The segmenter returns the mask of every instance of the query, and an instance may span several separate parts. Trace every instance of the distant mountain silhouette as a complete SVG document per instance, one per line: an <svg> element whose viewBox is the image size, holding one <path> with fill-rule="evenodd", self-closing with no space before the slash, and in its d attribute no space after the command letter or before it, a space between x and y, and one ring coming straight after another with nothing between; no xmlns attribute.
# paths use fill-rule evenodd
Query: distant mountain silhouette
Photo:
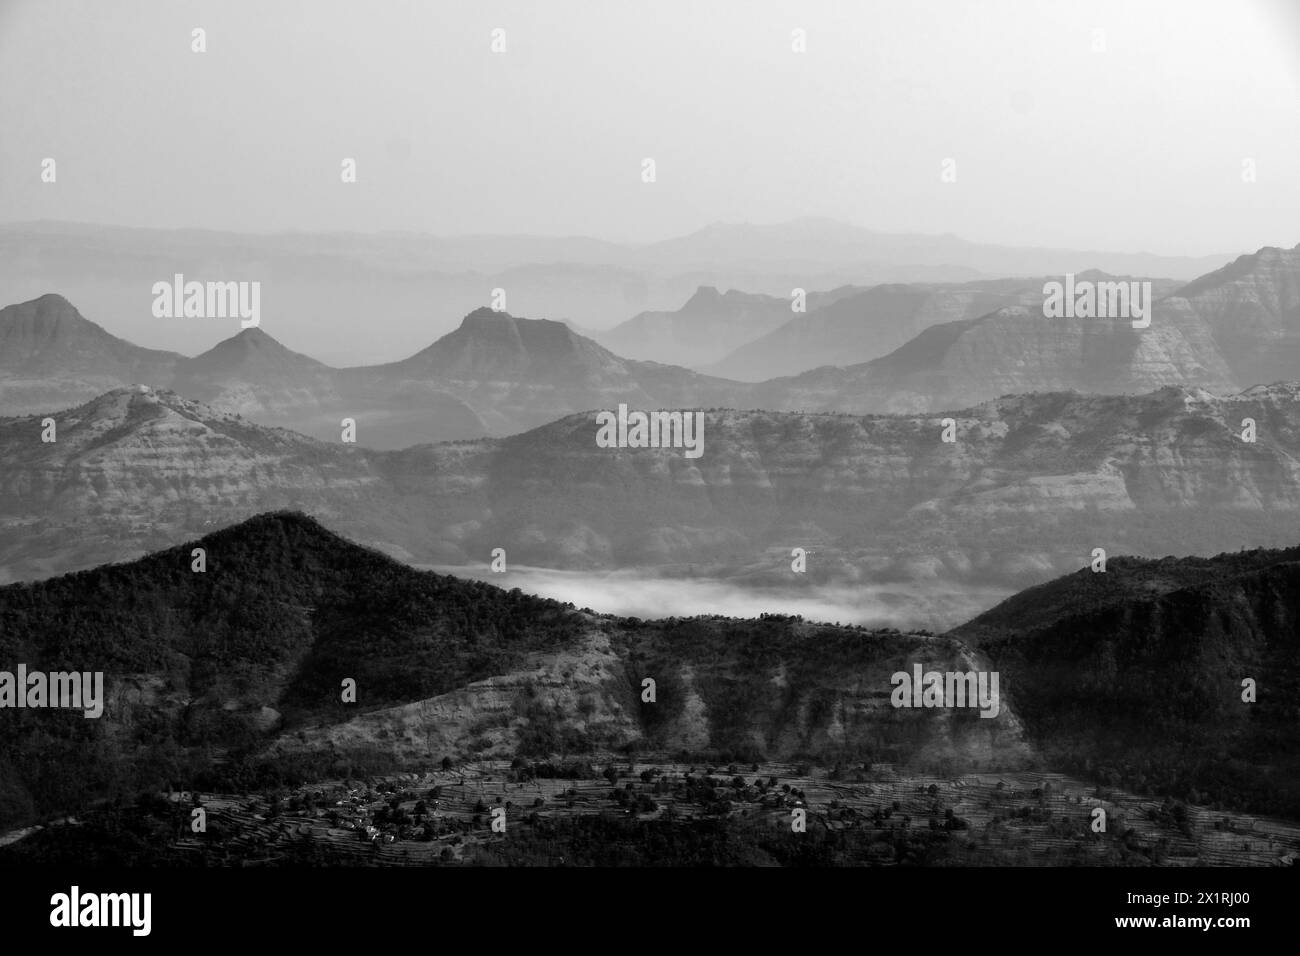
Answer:
<svg viewBox="0 0 1300 956"><path fill-rule="evenodd" d="M285 373L296 374L326 370L327 366L308 357L287 349L260 328L249 328L222 342L207 352L195 358L184 361L178 375L193 378L208 376L219 378L241 375L260 380L267 380Z"/></svg>
<svg viewBox="0 0 1300 956"><path fill-rule="evenodd" d="M1126 319L1044 317L1041 298L1029 306L1006 306L986 315L930 327L890 354L863 364L819 369L759 384L753 403L761 407L846 411L855 413L933 411L963 407L1009 393L1070 389L1099 393L1134 393L1165 385L1189 385L1225 390L1300 378L1300 245L1290 251L1267 247L1157 299L1149 328L1136 331ZM1076 277L1094 281L1105 276L1092 271ZM1163 287L1153 282L1153 295Z"/></svg>
<svg viewBox="0 0 1300 956"><path fill-rule="evenodd" d="M623 359L560 322L522 319L484 308L470 313L458 328L407 360L387 365L345 370L349 382L371 394L380 389L413 388L430 381L473 407L495 434L509 434L540 425L569 413L594 408L616 408L620 402L634 407L675 408L743 404L747 387L675 367Z"/></svg>
<svg viewBox="0 0 1300 956"><path fill-rule="evenodd" d="M1230 367L1202 326L1174 321L1170 310L1157 303L1150 328L1134 330L1129 319L1048 318L1040 305L1010 306L980 317L932 326L888 355L860 365L821 368L788 378L770 380L757 386L759 405L866 413L927 412L961 408L1006 394L1065 389L1104 394L1133 394L1164 385L1196 386L1229 391L1237 385Z"/></svg>
<svg viewBox="0 0 1300 956"><path fill-rule="evenodd" d="M349 418L356 422L358 439L367 448L401 447L422 442L480 437L488 432L488 426L468 405L429 382L422 388L401 393L389 387L368 387L368 383L288 349L259 328L251 328L225 340L201 356L178 363L170 388L221 410L237 413L267 425L290 428L326 441L340 440L342 419Z"/></svg>
<svg viewBox="0 0 1300 956"><path fill-rule="evenodd" d="M518 432L579 410L627 404L644 407L690 407L741 404L747 387L669 366L624 360L558 321L521 319L483 308L470 313L458 328L406 360L385 365L335 369L284 347L259 327L243 331L195 358L140 349L109 335L56 295L0 312L0 336L16 345L7 365L0 366L0 414L17 415L53 411L110 389L139 383L178 391L222 411L241 414L267 425L290 428L329 441L339 438L344 417L356 421L358 444L379 449ZM31 381L25 360L42 370L40 383ZM93 357L102 351L107 359L98 365Z"/></svg>
<svg viewBox="0 0 1300 956"><path fill-rule="evenodd" d="M67 302L54 295L0 311L0 338L14 346L0 366L0 414L47 413L110 388L139 382L180 391L220 409L334 441L345 418L356 421L358 444L387 450L427 442L519 433L573 413L600 408L731 408L854 413L924 413L968 407L1007 394L1071 390L1102 394L1137 394L1167 385L1228 392L1294 374L1300 354L1300 251L1264 249L1157 300L1149 329L1133 329L1128 318L1050 318L1043 315L1042 296L1015 279L960 287L881 286L859 292L841 288L822 297L824 305L783 325L723 362L743 373L833 357L837 364L752 384L708 375L677 366L625 359L565 324L477 308L453 331L399 363L334 369L285 348L260 329L246 330L194 359L136 348L83 319ZM744 322L751 306L764 314L779 301L704 291L692 300L706 319L699 332L707 339L725 322ZM1000 297L1031 301L956 321L930 325L885 356L860 364L838 364L885 345L943 313L973 313ZM686 312L669 323L674 343L690 342ZM1087 272L1079 280L1106 278L1103 273ZM1170 285L1155 281L1153 295Z"/></svg>
<svg viewBox="0 0 1300 956"><path fill-rule="evenodd" d="M52 293L29 301L0 309L0 414L32 413L86 400L112 387L139 381L170 381L172 367L183 358L174 353L142 348L114 336L81 315L66 299Z"/></svg>
<svg viewBox="0 0 1300 956"><path fill-rule="evenodd" d="M600 371L612 355L562 322L546 320L520 320L503 311L480 308L468 314L457 329L408 359L387 365L370 367L368 371L401 378L438 377L471 381L502 379L524 382L563 382L566 376L576 373L584 376Z"/></svg>
<svg viewBox="0 0 1300 956"><path fill-rule="evenodd" d="M619 354L640 359L697 368L717 362L739 346L756 339L792 320L792 298L748 293L733 289L721 294L715 286L701 286L679 310L643 312L610 330L594 334L597 341ZM857 289L845 286L830 292L808 292L805 305L810 310L853 294ZM718 368L717 375L749 381L746 376L736 375ZM813 366L799 365L796 372Z"/></svg>
<svg viewBox="0 0 1300 956"><path fill-rule="evenodd" d="M45 290L57 291L120 336L193 355L210 347L208 326L174 322L159 339L147 307L150 285L177 272L198 280L262 280L267 332L331 365L372 364L406 357L452 329L498 287L509 290L509 308L518 315L572 320L590 329L609 328L643 311L676 309L702 285L788 299L792 288L819 290L892 282L964 282L994 276L1059 274L1094 266L1109 272L1190 279L1228 263L1230 255L1193 258L1024 249L975 244L952 237L879 233L828 220L805 219L771 225L718 224L692 235L646 244L617 243L579 237L491 236L440 237L415 233L244 234L192 229L166 230L55 222L0 224L0 303L21 301ZM612 349L631 358L694 364L617 346Z"/></svg>
<svg viewBox="0 0 1300 956"><path fill-rule="evenodd" d="M803 315L791 316L779 327L739 348L708 368L713 373L747 382L791 375L825 365L852 365L885 355L931 325L984 315L1004 305L1041 299L1041 282L1032 287L1021 281L1007 280L966 286L881 285L847 295Z"/></svg>
<svg viewBox="0 0 1300 956"><path fill-rule="evenodd" d="M743 265L824 270L829 266L857 265L860 272L870 266L946 267L950 271L966 271L966 276L911 275L875 281L956 281L986 277L1055 274L1095 267L1111 273L1186 278L1220 266L1224 257L1196 258L991 245L971 242L950 234L938 235L888 233L868 229L826 218L807 217L774 224L716 223L685 236L668 239L642 248L642 260L668 265L739 263Z"/></svg>

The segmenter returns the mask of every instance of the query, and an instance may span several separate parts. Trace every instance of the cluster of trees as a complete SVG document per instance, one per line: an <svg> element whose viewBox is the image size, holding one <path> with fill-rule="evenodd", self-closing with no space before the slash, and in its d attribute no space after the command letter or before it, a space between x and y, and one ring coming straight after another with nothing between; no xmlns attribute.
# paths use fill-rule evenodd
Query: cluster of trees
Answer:
<svg viewBox="0 0 1300 956"><path fill-rule="evenodd" d="M1125 570L1140 581L1171 580L1188 585L1153 595L1106 597L1105 588L1138 589L1125 581L1069 581L1041 592L1035 626L999 638L985 634L981 644L996 664L1010 700L1049 765L1106 785L1207 806L1300 818L1300 566L1298 549L1291 552L1252 552L1209 559L1172 559L1135 565ZM1243 678L1256 681L1255 701L1243 700ZM1014 609L1002 609L986 618L1014 617Z"/></svg>
<svg viewBox="0 0 1300 956"><path fill-rule="evenodd" d="M348 719L360 711L430 697L512 667L527 654L570 641L574 627L569 610L558 603L413 569L345 541L303 515L276 512L215 533L197 543L206 551L206 571L192 571L191 544L153 554L135 562L0 588L0 662L25 662L32 671L103 671L110 702L102 719L89 720L69 710L7 710L0 742L0 830L181 778L205 789L255 790L295 785L324 776L384 772L392 760L381 753L260 759L257 753L269 735L302 723ZM126 675L162 680L160 703L113 701L113 692ZM357 681L357 703L343 703L339 687L344 677ZM259 718L262 707L280 711L283 724L267 729Z"/></svg>

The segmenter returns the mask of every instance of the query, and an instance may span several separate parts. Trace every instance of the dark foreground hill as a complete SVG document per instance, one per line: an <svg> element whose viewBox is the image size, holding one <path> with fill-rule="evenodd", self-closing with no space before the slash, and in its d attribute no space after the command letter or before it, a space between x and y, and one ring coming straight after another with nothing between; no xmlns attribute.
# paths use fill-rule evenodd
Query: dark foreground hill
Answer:
<svg viewBox="0 0 1300 956"><path fill-rule="evenodd" d="M917 661L947 670L979 666L962 645L926 636L809 625L796 619L641 621L601 616L497 587L419 571L352 544L300 514L275 512L134 562L0 589L0 670L104 672L104 716L89 720L78 710L0 708L0 828L172 783L231 788L310 778L341 769L430 763L446 755L586 753L628 748L830 759L958 759L1017 762L1024 757L1016 718L1005 705L995 718L891 709L889 675ZM658 682L655 702L641 700L646 677ZM355 703L342 700L344 681L355 680ZM193 571L194 549L203 549L206 571Z"/></svg>
<svg viewBox="0 0 1300 956"><path fill-rule="evenodd" d="M1300 809L1300 548L1153 561L1126 558L1109 562L1104 574L1087 569L1020 593L949 634L981 647L998 665L1037 747L1051 765L1141 792L1149 790L1202 804L1240 806L1296 818ZM1246 680L1254 687L1254 702L1244 701Z"/></svg>

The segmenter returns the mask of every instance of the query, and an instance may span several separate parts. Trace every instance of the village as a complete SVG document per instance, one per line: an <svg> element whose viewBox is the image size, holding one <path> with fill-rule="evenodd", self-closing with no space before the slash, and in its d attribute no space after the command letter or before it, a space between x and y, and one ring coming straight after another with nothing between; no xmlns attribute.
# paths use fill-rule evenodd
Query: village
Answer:
<svg viewBox="0 0 1300 956"><path fill-rule="evenodd" d="M517 758L443 767L362 781L329 781L293 790L254 795L170 793L177 820L202 808L203 829L180 825L174 849L202 854L218 850L250 863L293 863L306 853L344 865L419 865L488 862L495 846L533 828L591 816L687 826L706 819L789 832L877 831L866 863L894 865L913 861L898 858L897 840L946 835L954 862L988 863L990 851L1006 864L1287 865L1300 855L1300 827L1283 821L1161 801L1089 785L1058 773L972 773L951 779L899 773L889 765L824 770L789 764L726 765L630 762L530 762Z"/></svg>

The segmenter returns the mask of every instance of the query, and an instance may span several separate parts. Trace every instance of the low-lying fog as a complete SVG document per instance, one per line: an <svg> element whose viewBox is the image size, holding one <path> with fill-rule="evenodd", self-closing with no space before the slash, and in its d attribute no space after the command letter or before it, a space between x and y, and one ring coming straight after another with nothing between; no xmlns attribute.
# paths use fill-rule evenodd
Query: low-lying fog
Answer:
<svg viewBox="0 0 1300 956"><path fill-rule="evenodd" d="M724 581L658 577L635 570L597 573L517 566L496 574L484 566L462 567L423 565L426 569L510 588L603 612L646 619L714 614L738 617L755 617L764 612L800 615L809 621L907 629L921 628L941 632L966 621L1014 593L1009 589L964 586L946 582L934 582L861 586L805 584L787 589L763 588Z"/></svg>

